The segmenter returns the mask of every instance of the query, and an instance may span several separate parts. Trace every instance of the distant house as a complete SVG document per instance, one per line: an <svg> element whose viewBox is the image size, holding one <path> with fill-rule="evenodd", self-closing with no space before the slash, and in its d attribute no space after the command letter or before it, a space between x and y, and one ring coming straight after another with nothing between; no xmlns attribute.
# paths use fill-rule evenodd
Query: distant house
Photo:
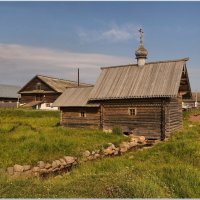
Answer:
<svg viewBox="0 0 200 200"><path fill-rule="evenodd" d="M20 97L21 96L17 93L20 88L19 86L10 85L0 84L0 107L17 107L17 102L19 101Z"/></svg>
<svg viewBox="0 0 200 200"><path fill-rule="evenodd" d="M101 73L96 83L88 95L88 102L84 101L84 105L100 105L99 112L99 123L97 123L96 128L99 127L105 131L111 131L115 127L119 127L126 133L133 133L137 135L142 135L152 139L160 139L162 140L169 136L175 130L182 128L182 99L191 97L191 89L186 64L189 58L185 58L176 60L159 61L146 63L147 54L148 54L147 50L144 48L142 40L142 31L140 31L140 45L135 53L137 61L137 64L133 64L101 68ZM81 110L77 111L73 108L70 114L69 109L70 104L65 105L69 108L64 108L65 103L69 97L74 100L77 98L82 99L82 94L72 93L69 95L70 91L67 89L65 94L63 93L59 99L60 103L55 105L63 108L64 113L61 114L61 123L73 127L78 125L80 121L74 119L74 112L81 113ZM83 115L86 116L82 118L80 113L81 125L87 127L88 117L86 109ZM73 125L70 123L74 120ZM93 108L91 108L90 113Z"/></svg>
<svg viewBox="0 0 200 200"><path fill-rule="evenodd" d="M31 79L27 84L20 89L18 93L22 95L21 96L20 105L24 107L30 107L38 109L57 109L56 107L52 107L53 102L63 93L66 88L75 87L77 87L78 83L76 81L72 81L60 79L52 77L41 75L37 75ZM86 84L82 83L79 85L83 87L86 86L90 86L90 84Z"/></svg>
<svg viewBox="0 0 200 200"><path fill-rule="evenodd" d="M72 88L66 89L60 97L54 102L53 106L60 107L61 113L61 117L60 121L61 125L68 127L83 128L92 128L96 129L100 128L100 119L101 115L100 110L100 105L98 104L89 104L88 102L90 93L93 88L94 87L86 87L82 88L81 87L77 88Z"/></svg>
<svg viewBox="0 0 200 200"><path fill-rule="evenodd" d="M182 106L183 109L198 108L200 108L200 93L198 92L192 92L192 97L189 99L183 99Z"/></svg>

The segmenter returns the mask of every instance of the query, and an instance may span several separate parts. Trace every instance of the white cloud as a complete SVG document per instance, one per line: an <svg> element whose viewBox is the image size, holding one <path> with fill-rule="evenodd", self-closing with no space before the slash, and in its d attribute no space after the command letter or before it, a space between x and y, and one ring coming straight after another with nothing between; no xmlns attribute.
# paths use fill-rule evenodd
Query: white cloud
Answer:
<svg viewBox="0 0 200 200"><path fill-rule="evenodd" d="M101 54L87 53L76 53L68 51L61 51L44 48L32 47L20 45L12 44L0 44L0 77L1 83L14 84L18 84L22 85L36 74L41 74L50 75L71 80L76 80L77 76L77 68L80 68L80 77L81 81L85 82L94 83L99 75L100 71L100 67L105 66L118 65L122 64L126 64L134 62L134 60L126 57L112 56Z"/></svg>
<svg viewBox="0 0 200 200"><path fill-rule="evenodd" d="M138 25L130 24L126 24L121 26L114 24L115 25L111 24L106 30L93 31L95 30L86 30L82 28L78 30L78 35L81 41L84 42L90 42L104 40L111 42L117 42L129 40L135 38L133 39L137 39L138 37L138 30L140 26Z"/></svg>

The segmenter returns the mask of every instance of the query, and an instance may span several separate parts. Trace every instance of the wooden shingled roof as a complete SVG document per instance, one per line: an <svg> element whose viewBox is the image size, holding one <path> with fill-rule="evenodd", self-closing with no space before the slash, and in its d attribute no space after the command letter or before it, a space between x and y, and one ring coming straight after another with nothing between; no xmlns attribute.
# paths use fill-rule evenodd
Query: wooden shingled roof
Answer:
<svg viewBox="0 0 200 200"><path fill-rule="evenodd" d="M93 88L93 87L80 87L76 88L69 88L64 91L61 96L59 96L53 104L53 106L58 107L99 107L99 105L97 104L88 104L88 99L91 92Z"/></svg>
<svg viewBox="0 0 200 200"><path fill-rule="evenodd" d="M77 84L79 84L75 81L61 79L53 77L42 75L37 75L31 79L24 87L20 89L19 93L25 88L27 84L31 82L31 81L37 77L38 78L49 86L54 90L57 92L61 93L67 88L73 87L77 87ZM86 86L92 86L91 84L81 83L78 85L83 87Z"/></svg>
<svg viewBox="0 0 200 200"><path fill-rule="evenodd" d="M186 62L189 58L184 58L184 59L164 61L153 62L147 63L143 66L138 66L137 64L133 64L121 66L107 67L102 68L101 67L102 71L90 95L90 100L100 100L113 99L136 98L173 97L177 97L180 87L183 70L187 74ZM187 89L191 96L191 91L188 76L187 77Z"/></svg>

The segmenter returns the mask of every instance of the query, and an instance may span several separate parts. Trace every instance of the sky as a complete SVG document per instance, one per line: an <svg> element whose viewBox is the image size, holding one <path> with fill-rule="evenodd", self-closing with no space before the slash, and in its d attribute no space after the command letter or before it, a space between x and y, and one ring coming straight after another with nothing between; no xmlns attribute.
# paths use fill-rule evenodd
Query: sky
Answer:
<svg viewBox="0 0 200 200"><path fill-rule="evenodd" d="M7 84L23 86L28 81L37 74L47 75L70 80L77 80L77 68L80 68L80 82L95 83L100 73L100 67L136 63L135 56L135 51L139 44L139 36L138 29L143 27L144 33L144 46L149 52L147 62L161 60L169 60L189 57L190 59L187 64L191 87L193 91L200 91L200 14L200 2L115 2L110 2L0 2L0 84Z"/></svg>

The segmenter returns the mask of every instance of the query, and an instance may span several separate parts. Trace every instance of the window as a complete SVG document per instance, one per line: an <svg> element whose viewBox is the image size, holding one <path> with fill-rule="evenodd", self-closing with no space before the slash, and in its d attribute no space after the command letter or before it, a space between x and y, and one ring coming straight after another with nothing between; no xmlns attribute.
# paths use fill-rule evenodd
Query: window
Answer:
<svg viewBox="0 0 200 200"><path fill-rule="evenodd" d="M36 85L36 90L41 90L41 83L39 81Z"/></svg>
<svg viewBox="0 0 200 200"><path fill-rule="evenodd" d="M137 115L137 111L136 108L129 108L128 113L129 111L129 115L133 116Z"/></svg>
<svg viewBox="0 0 200 200"><path fill-rule="evenodd" d="M51 103L46 103L46 107L51 107L50 104Z"/></svg>
<svg viewBox="0 0 200 200"><path fill-rule="evenodd" d="M86 113L84 112L80 112L80 117L86 117Z"/></svg>

